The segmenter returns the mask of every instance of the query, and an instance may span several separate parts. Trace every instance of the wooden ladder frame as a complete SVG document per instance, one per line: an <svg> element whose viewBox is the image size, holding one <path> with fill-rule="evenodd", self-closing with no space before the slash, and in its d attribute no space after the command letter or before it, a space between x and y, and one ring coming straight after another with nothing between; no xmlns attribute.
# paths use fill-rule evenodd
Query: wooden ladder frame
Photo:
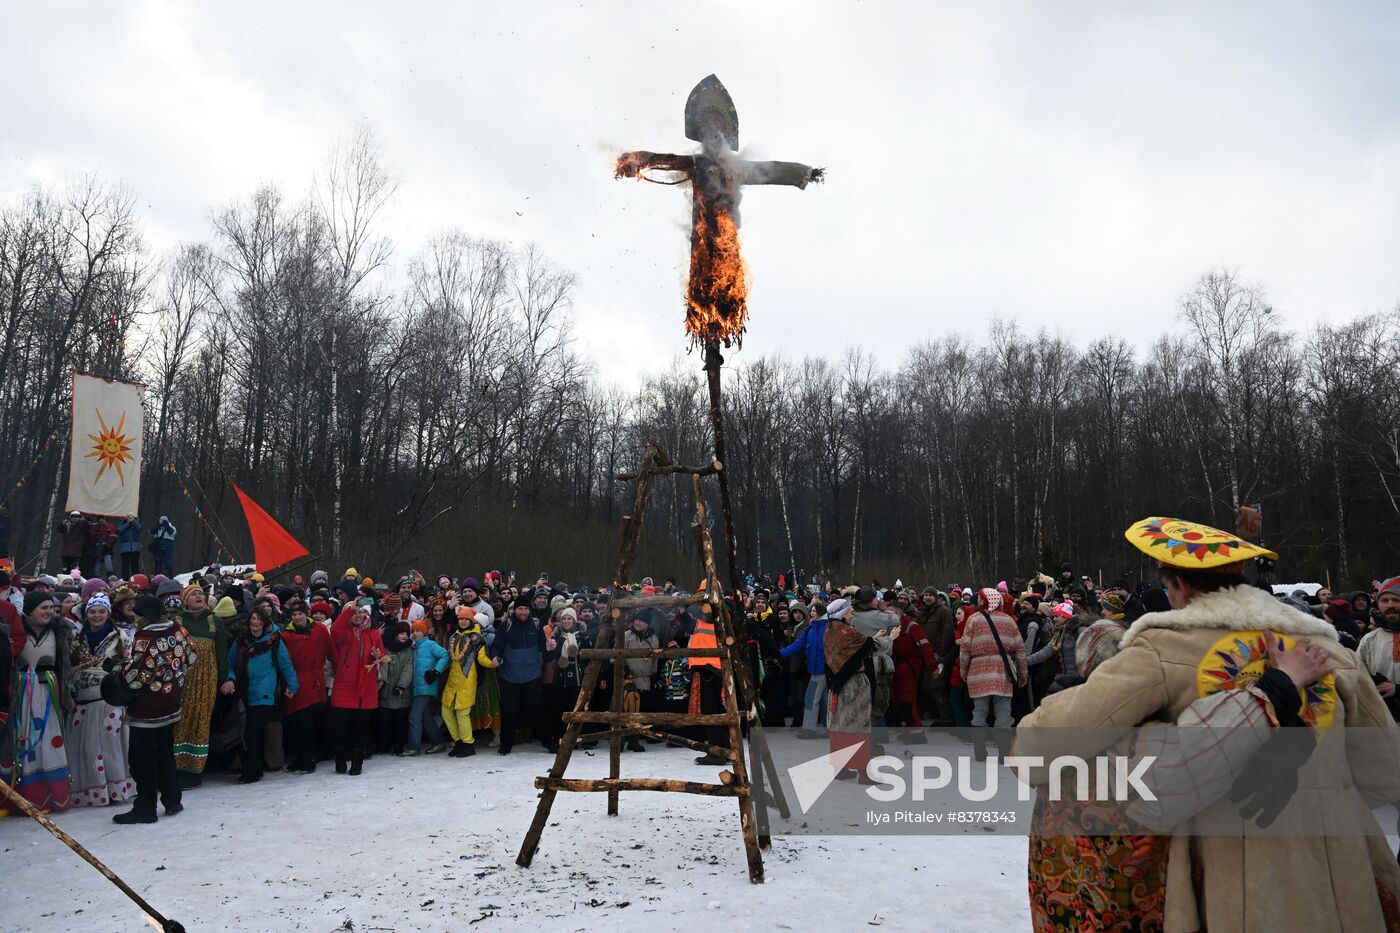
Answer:
<svg viewBox="0 0 1400 933"><path fill-rule="evenodd" d="M624 517L617 582L621 584L635 555L643 518L656 476L677 473L690 473L697 515L691 527L705 572L705 593L681 596L622 597L611 599L609 621L600 629L597 647L580 651L580 659L589 661L573 710L564 714L566 729L550 772L534 781L540 792L536 813L517 857L517 864L529 867L558 792L607 792L609 815L617 815L620 791L648 791L736 797L751 883L765 880L761 850L770 847L763 780L765 769L773 789L773 801L784 820L790 815L766 743L755 733L750 742L755 784L745 761L739 687L742 683L750 717L756 722L756 694L749 680L732 609L719 584L701 478L724 469L718 461L700 469L671 464L662 449L648 440L639 470L617 478L639 480L632 514ZM624 712L625 658L719 657L724 713ZM720 773L719 784L656 778L622 778L619 772L623 739L633 736L659 739L728 759L729 769ZM622 648L625 610L699 606L714 619L717 649L668 648ZM604 779L568 779L564 776L584 725L602 723L610 728L589 738L609 739L609 777ZM722 748L675 734L676 730L691 725L724 725L728 728L729 748ZM586 709L608 661L612 668L613 692L609 711L590 711ZM760 803L755 817L754 798Z"/></svg>

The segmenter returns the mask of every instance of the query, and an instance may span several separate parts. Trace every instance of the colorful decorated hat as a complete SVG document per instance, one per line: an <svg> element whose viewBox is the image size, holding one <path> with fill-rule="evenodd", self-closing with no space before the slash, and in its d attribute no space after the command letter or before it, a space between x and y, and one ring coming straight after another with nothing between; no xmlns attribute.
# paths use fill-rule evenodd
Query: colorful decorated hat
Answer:
<svg viewBox="0 0 1400 933"><path fill-rule="evenodd" d="M1142 552L1164 564L1178 569L1224 573L1239 573L1243 562L1258 557L1278 558L1277 553L1255 545L1235 535L1201 524L1167 517L1152 517L1136 523L1125 532L1126 539Z"/></svg>

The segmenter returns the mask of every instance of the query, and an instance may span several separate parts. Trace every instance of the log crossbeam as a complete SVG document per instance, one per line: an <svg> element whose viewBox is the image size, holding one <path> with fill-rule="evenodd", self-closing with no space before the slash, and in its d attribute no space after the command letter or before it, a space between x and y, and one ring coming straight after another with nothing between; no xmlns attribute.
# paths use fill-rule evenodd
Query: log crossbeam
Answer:
<svg viewBox="0 0 1400 933"><path fill-rule="evenodd" d="M537 777L534 784L538 789L568 792L597 792L642 791L684 793L721 797L735 797L748 796L749 787L729 784L715 784L655 778L581 779L557 779L546 777Z"/></svg>

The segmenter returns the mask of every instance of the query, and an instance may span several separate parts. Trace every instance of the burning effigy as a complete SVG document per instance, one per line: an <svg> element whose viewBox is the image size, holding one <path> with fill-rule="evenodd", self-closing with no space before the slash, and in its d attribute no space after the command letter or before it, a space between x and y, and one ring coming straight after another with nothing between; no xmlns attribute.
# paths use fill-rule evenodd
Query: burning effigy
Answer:
<svg viewBox="0 0 1400 933"><path fill-rule="evenodd" d="M616 161L615 175L671 185L691 182L693 199L690 264L685 327L695 345L728 347L740 343L747 321L747 279L739 244L739 205L744 185L784 185L800 188L823 179L823 170L795 162L745 160L738 155L738 118L731 96L713 73L697 84L690 94L685 107L685 136L701 145L699 154L685 155L635 151L622 154ZM678 177L664 178L652 173L667 173Z"/></svg>

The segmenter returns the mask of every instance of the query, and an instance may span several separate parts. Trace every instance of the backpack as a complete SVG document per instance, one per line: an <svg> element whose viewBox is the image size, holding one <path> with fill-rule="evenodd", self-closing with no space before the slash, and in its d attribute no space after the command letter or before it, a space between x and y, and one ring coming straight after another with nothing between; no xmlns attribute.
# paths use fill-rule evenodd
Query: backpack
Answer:
<svg viewBox="0 0 1400 933"><path fill-rule="evenodd" d="M686 658L672 658L665 661L661 677L663 696L665 700L672 701L688 700L690 693L690 674Z"/></svg>

